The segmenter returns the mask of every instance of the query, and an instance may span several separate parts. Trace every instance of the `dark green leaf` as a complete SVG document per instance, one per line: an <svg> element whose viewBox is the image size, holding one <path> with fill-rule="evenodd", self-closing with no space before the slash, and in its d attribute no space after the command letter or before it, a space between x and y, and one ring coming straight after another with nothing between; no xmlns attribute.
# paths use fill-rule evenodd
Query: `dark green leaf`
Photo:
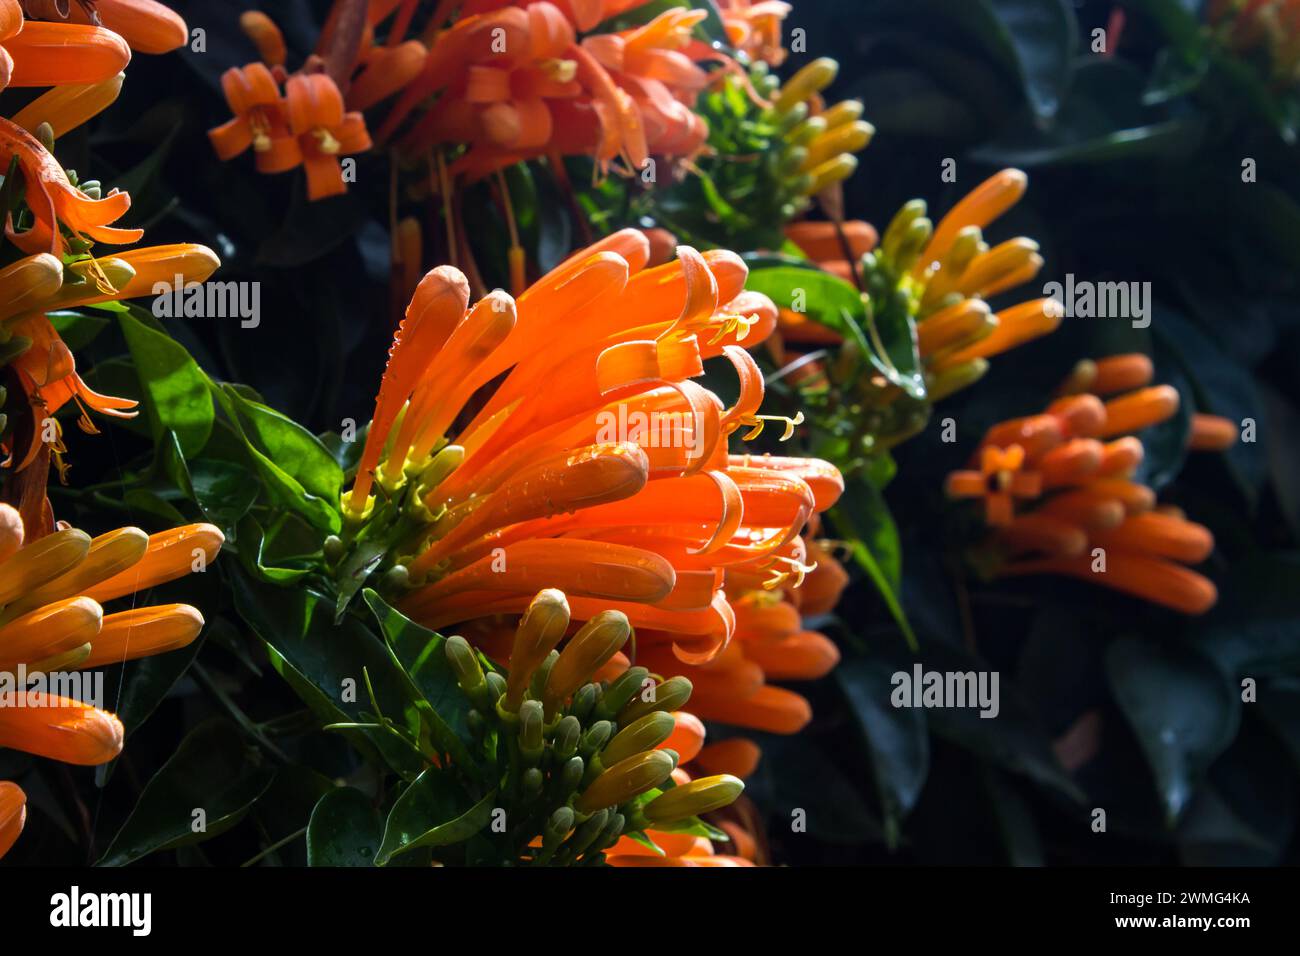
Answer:
<svg viewBox="0 0 1300 956"><path fill-rule="evenodd" d="M377 811L366 796L354 788L344 787L330 791L322 797L312 812L307 832L307 857L309 867L335 867L372 866L382 838L383 824Z"/></svg>
<svg viewBox="0 0 1300 956"><path fill-rule="evenodd" d="M155 440L169 430L174 432L184 455L195 455L203 449L211 433L215 414L207 377L185 349L173 339L142 321L134 308L131 313L119 313L118 318L135 366L144 397L143 403Z"/></svg>
<svg viewBox="0 0 1300 956"><path fill-rule="evenodd" d="M259 764L232 724L219 718L203 723L186 737L179 748L146 786L136 806L98 864L116 866L128 864L158 851L201 842L234 827L271 783L274 774L270 768ZM196 812L203 811L204 828L196 833Z"/></svg>
<svg viewBox="0 0 1300 956"><path fill-rule="evenodd" d="M1166 647L1135 638L1123 638L1112 643L1106 653L1107 672L1115 698L1130 723L1150 765L1169 826L1176 824L1206 769L1234 738L1240 719L1240 701L1228 679L1209 662L1191 649Z"/></svg>
<svg viewBox="0 0 1300 956"><path fill-rule="evenodd" d="M396 802L386 821L382 844L375 858L376 865L383 866L395 855L420 847L442 846L465 841L482 829L490 820L496 794L495 789L475 802L448 773L440 768L429 768L408 786Z"/></svg>

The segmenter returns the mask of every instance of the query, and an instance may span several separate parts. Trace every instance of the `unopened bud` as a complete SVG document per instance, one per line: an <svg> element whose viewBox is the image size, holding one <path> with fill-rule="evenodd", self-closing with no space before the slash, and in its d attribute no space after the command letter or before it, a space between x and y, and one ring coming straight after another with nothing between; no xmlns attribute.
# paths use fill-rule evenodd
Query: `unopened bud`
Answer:
<svg viewBox="0 0 1300 956"><path fill-rule="evenodd" d="M556 728L553 741L555 754L561 760L566 760L576 754L581 738L582 729L580 721L574 715L566 715L559 723Z"/></svg>
<svg viewBox="0 0 1300 956"><path fill-rule="evenodd" d="M650 673L645 667L635 666L629 668L616 678L606 687L594 712L596 719L614 719L623 708L642 688Z"/></svg>
<svg viewBox="0 0 1300 956"><path fill-rule="evenodd" d="M567 644L550 670L542 697L549 716L566 699L588 681L594 672L610 660L626 643L632 630L625 614L618 611L604 611L591 618Z"/></svg>
<svg viewBox="0 0 1300 956"><path fill-rule="evenodd" d="M745 787L739 778L725 774L696 779L668 790L645 805L641 812L650 823L669 823L722 808L734 802Z"/></svg>
<svg viewBox="0 0 1300 956"><path fill-rule="evenodd" d="M509 710L517 710L535 670L562 638L569 624L570 612L564 593L555 589L545 589L538 593L530 604L517 629L508 666L509 677L505 705Z"/></svg>
<svg viewBox="0 0 1300 956"><path fill-rule="evenodd" d="M584 758L588 759L593 755L602 750L611 737L613 726L611 722L603 720L592 725L582 737L579 747L579 752Z"/></svg>
<svg viewBox="0 0 1300 956"><path fill-rule="evenodd" d="M589 683L580 688L575 694L571 703L570 712L582 722L586 722L603 698L603 694L599 684Z"/></svg>
<svg viewBox="0 0 1300 956"><path fill-rule="evenodd" d="M640 718L623 728L602 751L600 759L604 765L611 766L640 752L654 749L671 735L675 727L675 719L670 712L655 711Z"/></svg>
<svg viewBox="0 0 1300 956"><path fill-rule="evenodd" d="M531 764L535 764L540 757L544 746L543 725L544 721L542 704L538 701L528 700L521 705L519 712L519 742L521 754Z"/></svg>
<svg viewBox="0 0 1300 956"><path fill-rule="evenodd" d="M544 848L549 849L559 844L572 831L575 821L575 814L571 807L565 806L556 809L549 818L542 834Z"/></svg>
<svg viewBox="0 0 1300 956"><path fill-rule="evenodd" d="M602 807L616 807L636 796L660 785L671 775L675 762L672 757L661 751L650 751L637 754L612 766L601 774L579 797L576 806L580 812L592 812Z"/></svg>
<svg viewBox="0 0 1300 956"><path fill-rule="evenodd" d="M635 697L620 713L618 720L620 726L625 726L653 711L665 711L670 712L682 709L689 699L692 689L692 685L689 679L679 675L671 678L657 685L652 696L648 700L644 695Z"/></svg>

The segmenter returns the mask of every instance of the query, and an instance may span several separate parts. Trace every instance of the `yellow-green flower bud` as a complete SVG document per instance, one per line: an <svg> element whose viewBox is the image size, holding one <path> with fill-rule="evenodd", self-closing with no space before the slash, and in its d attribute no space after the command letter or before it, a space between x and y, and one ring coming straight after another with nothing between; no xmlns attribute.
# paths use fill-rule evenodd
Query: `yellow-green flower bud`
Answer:
<svg viewBox="0 0 1300 956"><path fill-rule="evenodd" d="M602 694L594 712L595 719L614 719L622 709L642 688L649 676L649 672L645 667L635 666L629 668L611 682Z"/></svg>
<svg viewBox="0 0 1300 956"><path fill-rule="evenodd" d="M809 195L814 195L848 178L857 169L858 161L856 155L845 153L834 157L810 170L808 174L812 177L812 184L805 192Z"/></svg>
<svg viewBox="0 0 1300 956"><path fill-rule="evenodd" d="M610 815L603 830L594 844L596 848L603 850L612 847L621 837L626 821L622 814L615 812Z"/></svg>
<svg viewBox="0 0 1300 956"><path fill-rule="evenodd" d="M901 272L909 271L919 258L933 234L933 227L931 221L927 218L922 217L914 220L910 223L905 232L895 254L894 261L896 268Z"/></svg>
<svg viewBox="0 0 1300 956"><path fill-rule="evenodd" d="M421 497L438 487L463 461L465 457L465 449L458 445L448 445L438 452L420 474L417 484L417 488Z"/></svg>
<svg viewBox="0 0 1300 956"><path fill-rule="evenodd" d="M559 844L572 831L575 821L575 814L571 807L563 806L556 809L549 818L542 835L544 849L550 849Z"/></svg>
<svg viewBox="0 0 1300 956"><path fill-rule="evenodd" d="M819 116L810 116L792 130L787 137L787 141L791 146L806 147L812 143L826 132L826 122Z"/></svg>
<svg viewBox="0 0 1300 956"><path fill-rule="evenodd" d="M545 589L538 593L529 606L518 626L509 661L505 708L516 711L523 699L534 671L561 640L569 624L570 614L567 600L563 592L553 589Z"/></svg>
<svg viewBox="0 0 1300 956"><path fill-rule="evenodd" d="M583 853L593 844L603 831L609 819L609 810L602 809L595 813L579 826L566 843L563 849L566 856L570 861Z"/></svg>
<svg viewBox="0 0 1300 956"><path fill-rule="evenodd" d="M561 760L567 760L576 753L581 737L582 729L580 721L574 715L566 715L559 723L556 728L553 741L555 756Z"/></svg>
<svg viewBox="0 0 1300 956"><path fill-rule="evenodd" d="M733 803L744 789L744 784L739 778L726 774L697 779L669 790L652 800L642 808L643 816L651 823L666 824L719 809Z"/></svg>
<svg viewBox="0 0 1300 956"><path fill-rule="evenodd" d="M692 689L690 680L680 675L668 679L636 696L619 714L618 720L619 726L626 726L648 713L655 711L665 711L669 712L680 710L689 699Z"/></svg>
<svg viewBox="0 0 1300 956"><path fill-rule="evenodd" d="M632 631L626 615L618 611L604 611L590 619L567 644L550 670L542 696L548 716L554 713L558 706L590 679L593 673L611 659L626 643Z"/></svg>
<svg viewBox="0 0 1300 956"><path fill-rule="evenodd" d="M777 113L783 113L829 86L834 80L838 71L838 63L830 58L822 57L804 66L784 84L774 104Z"/></svg>
<svg viewBox="0 0 1300 956"><path fill-rule="evenodd" d="M601 720L591 726L583 736L579 748L579 752L585 759L589 759L593 755L602 750L612 735L613 727L611 721Z"/></svg>
<svg viewBox="0 0 1300 956"><path fill-rule="evenodd" d="M576 806L580 812L592 812L602 807L616 807L636 796L660 785L672 774L675 762L671 756L661 751L651 751L637 754L612 766L601 774L579 797Z"/></svg>
<svg viewBox="0 0 1300 956"><path fill-rule="evenodd" d="M672 714L662 711L657 711L645 715L622 729L610 742L601 753L600 758L604 766L611 766L640 752L652 750L667 739L673 732L676 722Z"/></svg>
<svg viewBox="0 0 1300 956"><path fill-rule="evenodd" d="M519 712L519 744L521 754L526 762L533 765L540 759L544 746L543 708L540 702L533 700L527 700L521 706Z"/></svg>
<svg viewBox="0 0 1300 956"><path fill-rule="evenodd" d="M534 699L542 699L544 690L551 669L559 657L559 651L552 650L537 667L530 681L529 692Z"/></svg>
<svg viewBox="0 0 1300 956"><path fill-rule="evenodd" d="M539 795L542 791L544 783L544 777L542 771L536 767L531 767L523 773L522 784L522 792L526 798L533 798Z"/></svg>
<svg viewBox="0 0 1300 956"><path fill-rule="evenodd" d="M586 764L581 756L573 756L568 759L561 768L557 776L557 790L561 798L567 799L568 795L577 790L586 772Z"/></svg>
<svg viewBox="0 0 1300 956"><path fill-rule="evenodd" d="M593 682L580 687L572 699L570 712L582 722L586 722L598 706L603 697L601 687Z"/></svg>
<svg viewBox="0 0 1300 956"><path fill-rule="evenodd" d="M914 199L905 204L889 223L881 240L880 247L882 253L886 259L892 261L899 245L912 222L925 216L927 211L927 206L924 200Z"/></svg>
<svg viewBox="0 0 1300 956"><path fill-rule="evenodd" d="M460 689L467 694L475 694L483 683L485 678L476 654L467 641L461 636L453 636L446 639L444 649Z"/></svg>
<svg viewBox="0 0 1300 956"><path fill-rule="evenodd" d="M937 402L975 383L988 371L989 364L985 358L976 358L945 369L930 379L927 389L928 397L932 402Z"/></svg>

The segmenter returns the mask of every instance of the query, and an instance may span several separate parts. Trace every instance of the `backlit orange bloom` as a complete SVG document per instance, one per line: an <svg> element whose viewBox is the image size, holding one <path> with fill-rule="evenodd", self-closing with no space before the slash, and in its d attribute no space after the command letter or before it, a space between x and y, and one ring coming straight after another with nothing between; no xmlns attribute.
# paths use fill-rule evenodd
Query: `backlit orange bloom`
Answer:
<svg viewBox="0 0 1300 956"><path fill-rule="evenodd" d="M254 63L242 68L231 68L222 75L222 88L227 102L235 118L207 133L220 159L229 160L253 147L258 170L265 173L281 172L291 168L300 160L293 146L287 118L287 109L274 76L264 64Z"/></svg>
<svg viewBox="0 0 1300 956"><path fill-rule="evenodd" d="M94 17L104 27L121 36L134 51L150 54L162 54L182 47L189 40L189 31L183 18L164 4L153 0L93 0L93 15L88 11L86 6L74 0L69 6L71 21L78 23L90 23Z"/></svg>
<svg viewBox="0 0 1300 956"><path fill-rule="evenodd" d="M719 0L719 7L728 37L733 47L746 53L753 59L763 61L774 67L782 64L788 52L783 48L781 33L783 22L793 8L782 0Z"/></svg>
<svg viewBox="0 0 1300 956"><path fill-rule="evenodd" d="M103 260L83 259L64 267L55 256L43 252L26 257L0 271L0 297L6 304L0 311L0 319L10 331L31 341L30 347L11 361L33 410L33 421L40 422L73 400L81 409L80 426L89 433L95 430L87 409L113 417L135 417L136 401L99 394L88 387L77 372L75 359L48 319L46 313L90 304L154 294L156 282L202 282L220 265L215 255L207 248L189 243L132 250ZM40 429L32 428L26 447L9 446L12 463L20 470L32 462L43 441Z"/></svg>
<svg viewBox="0 0 1300 956"><path fill-rule="evenodd" d="M1081 362L1057 393L1061 395L1043 414L995 425L985 437L980 454L1002 461L1012 460L1035 473L1039 487L985 516L994 529L992 573L1003 577L1042 573L1074 576L1189 614L1201 614L1214 604L1218 595L1211 581L1182 565L1204 562L1214 547L1209 529L1157 508L1155 492L1132 479L1144 453L1140 439L1123 433L1157 425L1176 414L1180 396L1170 386L1151 386L1152 365L1144 356L1124 355L1095 362ZM978 497L986 476L973 472L954 472L947 486L952 497ZM1107 402L1083 389L1092 387L1112 396ZM1132 389L1116 396L1114 390Z"/></svg>
<svg viewBox="0 0 1300 956"><path fill-rule="evenodd" d="M615 2L478 3L463 5L458 19L445 31L436 12L426 37L430 49L420 74L410 82L377 132L381 142L397 135L412 114L438 95L437 104L401 134L399 144L411 155L423 155L437 143L466 143L472 147L452 168L474 179L514 162L540 155L591 155L604 170L620 157L628 170L641 171L650 155L687 159L701 149L708 134L705 122L689 108L709 78L698 62L717 59L734 66L724 55L691 37L704 12L672 7L641 27L614 34L591 34L578 41L574 29L584 30L634 4ZM388 43L403 35L396 27Z"/></svg>
<svg viewBox="0 0 1300 956"><path fill-rule="evenodd" d="M1025 449L1017 444L1004 449L987 444L980 452L980 471L957 471L948 477L947 492L952 498L982 497L985 503L985 521L992 526L1004 526L1012 520L1015 498L1036 498L1042 489L1042 479L1038 473L1025 470Z"/></svg>
<svg viewBox="0 0 1300 956"><path fill-rule="evenodd" d="M515 299L496 291L470 307L467 280L456 270L440 266L422 279L393 345L353 487L343 498L345 531L384 521L397 509L414 519L417 529L392 557L406 569L411 589L397 603L403 612L433 628L522 611L540 587L556 587L567 593L575 621L611 608L625 614L638 631L637 650L659 670L726 661L748 604L731 601L766 585L794 587L806 566L800 533L813 514L830 506L844 487L836 469L818 460L728 454L727 436L762 425L763 379L744 345L756 344L775 327L775 309L766 297L742 291L748 270L734 253L679 247L676 260L648 269L649 244L643 233L629 228L575 255ZM729 408L695 381L708 357L726 357L740 378L739 399ZM791 665L807 669L818 652L823 668L832 655L813 638L790 641ZM505 375L469 423L457 425L463 405L483 386ZM754 698L753 707L784 707L781 690L769 687ZM801 698L785 724L792 730L807 719Z"/></svg>
<svg viewBox="0 0 1300 956"><path fill-rule="evenodd" d="M292 75L286 83L287 114L290 132L295 136L301 162L307 173L309 199L317 199L346 192L346 186L338 157L362 152L370 148L371 143L362 116L355 112L345 112L342 96L333 80L324 73Z"/></svg>
<svg viewBox="0 0 1300 956"><path fill-rule="evenodd" d="M3 48L3 65L7 68L5 85L15 87L49 87L65 84L94 84L111 78L124 70L130 60L131 52L125 40L116 33L103 27L62 22L18 21L20 28L14 31L13 10L19 6L17 0L4 0L0 14L0 44Z"/></svg>
<svg viewBox="0 0 1300 956"><path fill-rule="evenodd" d="M92 539L82 531L66 528L44 536L28 535L18 512L0 502L0 669L17 691L0 696L0 745L74 765L96 765L114 759L122 749L125 730L117 717L88 702L57 696L19 683L19 675L80 670L104 666L186 646L198 636L204 623L201 613L186 605L142 607L106 614L100 603L203 569L220 548L223 538L215 526L194 525L150 536L135 528L121 528ZM0 781L0 856L8 850L23 827L25 797L15 784Z"/></svg>
<svg viewBox="0 0 1300 956"><path fill-rule="evenodd" d="M284 97L270 69L257 62L246 67L229 69L222 77L223 89L235 118L208 133L219 158L230 159L252 147L258 170L265 173L283 172L302 165L307 173L308 197L315 200L347 191L339 158L368 150L371 143L361 113L345 111L342 95L333 79L322 73L300 73L287 78Z"/></svg>
<svg viewBox="0 0 1300 956"><path fill-rule="evenodd" d="M57 254L69 252L68 237L120 244L139 241L144 230L114 228L110 226L130 208L130 196L115 189L100 199L93 198L71 184L63 168L33 134L0 116L0 163L7 167L15 158L23 173L26 204L35 220L30 228L20 233L15 232L12 217L6 224L6 236L27 253L46 251Z"/></svg>

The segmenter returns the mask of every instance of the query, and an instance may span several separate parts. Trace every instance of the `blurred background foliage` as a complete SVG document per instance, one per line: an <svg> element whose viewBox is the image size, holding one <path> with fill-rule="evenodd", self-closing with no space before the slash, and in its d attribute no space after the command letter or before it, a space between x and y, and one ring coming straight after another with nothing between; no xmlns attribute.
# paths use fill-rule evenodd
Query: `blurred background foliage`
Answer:
<svg viewBox="0 0 1300 956"><path fill-rule="evenodd" d="M783 75L822 55L842 64L828 99L859 98L878 134L843 192L846 214L884 226L898 206L919 196L940 212L999 167L1017 166L1030 174L1029 193L989 237L1035 236L1046 262L1038 280L1150 281L1156 309L1149 329L1118 321L1067 319L1056 333L1002 357L986 379L936 409L927 429L850 482L835 531L857 530L880 572L875 582L859 573L831 621L812 622L837 638L845 659L831 677L807 688L815 723L795 738L764 737L764 758L746 793L767 815L773 858L786 863L1295 864L1300 754L1300 337L1300 191L1295 98L1206 28L1200 0L798 0L786 26L806 30L807 52L792 52ZM59 515L93 531L128 520L149 530L182 520L213 520L235 545L211 573L169 585L209 619L203 639L184 651L132 663L105 681L132 738L124 756L71 796L68 771L4 754L31 797L31 820L12 862L129 862L162 850L152 863L305 863L299 832L332 778L367 772L343 736L325 734L286 683L325 685L347 667L328 650L305 657L289 637L269 657L256 635L316 632L325 648L340 642L310 597L309 557L320 544L309 509L287 508L251 447L291 469L290 481L327 495L349 449L330 433L367 420L391 335L386 171L375 156L345 197L308 204L300 177L260 177L215 160L204 131L226 117L217 78L250 53L236 23L241 2L172 3L207 38L207 53L136 60L116 109L62 145L66 160L132 192L131 220L158 242L202 238L223 258L219 279L260 280L262 325L171 319L163 335L144 312L128 342L109 320L72 319L64 332L95 387L171 410L89 438L70 432L71 487L51 489ZM992 423L1038 410L1078 358L1146 351L1188 408L1256 422L1256 442L1184 461L1186 417L1147 441L1155 488L1213 530L1219 547L1207 568L1222 596L1214 611L1193 620L1085 585L1036 578L985 585L967 579L943 483ZM1001 673L1001 716L982 721L974 711L892 709L890 674L917 661L935 670L995 669ZM524 246L545 267L579 244L587 228L538 176L529 203L516 197ZM466 198L485 218L473 231L487 282L505 284L502 225L489 202ZM267 7L298 51L311 47L322 4L280 0ZM203 793L210 827L201 845L174 809L194 805ZM150 393L128 361L169 370L170 395ZM920 647L912 651L886 601L896 600ZM808 833L791 833L793 809L807 810ZM351 636L382 658L373 630ZM1106 834L1092 832L1093 808L1106 810ZM1242 679L1257 682L1257 701L1242 703ZM956 160L956 182L940 178L946 159ZM949 417L959 440L940 440Z"/></svg>

